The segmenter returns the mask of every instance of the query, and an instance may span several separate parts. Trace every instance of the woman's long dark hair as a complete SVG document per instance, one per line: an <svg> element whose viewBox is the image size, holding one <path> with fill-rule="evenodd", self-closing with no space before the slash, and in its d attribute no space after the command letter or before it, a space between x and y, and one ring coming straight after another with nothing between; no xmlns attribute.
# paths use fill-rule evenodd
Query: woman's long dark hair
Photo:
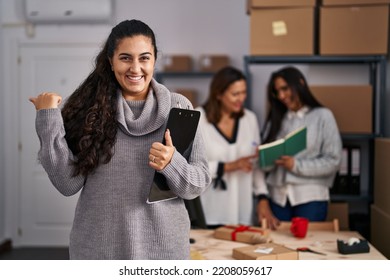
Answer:
<svg viewBox="0 0 390 280"><path fill-rule="evenodd" d="M278 77L284 79L294 95L298 97L302 104L307 106L311 109L322 106L313 95L308 86L304 76L297 68L289 66L281 69L271 74L271 76L267 88L267 96L269 104L269 110L266 121L266 124L263 129L262 134L263 143L267 143L276 140L277 135L280 130L283 119L288 109L277 97L277 93L275 89L275 81Z"/></svg>
<svg viewBox="0 0 390 280"><path fill-rule="evenodd" d="M101 51L97 56L95 62L95 68L75 91L67 100L62 110L62 114L66 133L65 137L69 147L75 156L74 165L74 176L81 174L86 175L91 173L102 163L104 164L110 161L114 153L114 145L116 141L117 125L116 117L117 113L117 92L120 86L116 79L111 67L110 61L118 44L122 39L138 35L142 35L150 38L154 49L155 58L157 58L157 50L155 36L149 26L142 22L137 20L127 20L120 23L113 28Z"/></svg>
<svg viewBox="0 0 390 280"><path fill-rule="evenodd" d="M207 120L211 123L216 124L220 121L221 117L221 103L218 97L224 93L234 82L242 80L246 81L246 77L244 76L242 72L237 69L230 66L228 66L219 70L214 76L211 82L209 92L209 96L207 102L202 106L205 110ZM243 110L239 112L232 116L238 118L244 115Z"/></svg>

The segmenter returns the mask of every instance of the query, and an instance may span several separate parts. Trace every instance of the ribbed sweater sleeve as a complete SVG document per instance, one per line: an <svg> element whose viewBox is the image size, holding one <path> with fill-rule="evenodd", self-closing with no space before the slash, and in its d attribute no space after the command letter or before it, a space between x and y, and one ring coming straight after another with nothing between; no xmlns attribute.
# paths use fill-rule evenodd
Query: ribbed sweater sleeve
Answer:
<svg viewBox="0 0 390 280"><path fill-rule="evenodd" d="M203 139L200 130L198 129L193 145L191 156L188 163L186 160L179 152L175 151L171 161L161 173L166 177L170 189L179 196L185 199L193 199L201 194L211 182L211 178L209 174L208 166L205 154Z"/></svg>
<svg viewBox="0 0 390 280"><path fill-rule="evenodd" d="M313 157L313 147L307 152L306 156L296 157L296 161L292 172L298 175L312 177L314 176L319 177L325 177L334 174L338 170L341 160L341 155L342 143L339 131L335 120L332 113L327 108L323 108L319 110L317 108L317 114L321 114L321 117L317 119L317 130L309 130L307 138L313 138L320 134L322 142L317 144L318 150L315 150L317 156ZM308 123L311 119L307 119Z"/></svg>
<svg viewBox="0 0 390 280"><path fill-rule="evenodd" d="M38 153L38 159L47 173L51 182L62 195L69 196L74 195L83 187L85 179L83 176L72 177L73 167L71 163L73 158L73 155L68 147L65 137L65 131L60 109L45 109L37 111L36 122L36 129L40 142L40 149Z"/></svg>

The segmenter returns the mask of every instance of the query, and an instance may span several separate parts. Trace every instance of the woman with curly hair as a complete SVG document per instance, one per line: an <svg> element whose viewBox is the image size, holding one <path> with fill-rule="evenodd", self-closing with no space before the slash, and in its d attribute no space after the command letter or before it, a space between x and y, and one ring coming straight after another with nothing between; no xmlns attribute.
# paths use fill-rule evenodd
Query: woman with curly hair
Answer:
<svg viewBox="0 0 390 280"><path fill-rule="evenodd" d="M192 107L191 103L182 95L173 93L152 78L157 54L155 35L148 25L138 20L126 20L114 27L96 59L96 67L68 99L60 111L59 106L63 98L56 93L46 92L30 99L37 109L36 128L41 144L38 156L50 179L59 192L66 196L74 195L81 190L70 237L70 259L189 259L189 239L190 221L183 199L192 199L198 196L204 191L211 181L201 135L197 132L190 157L188 161L175 149L169 131L165 129L170 109L178 104L183 108ZM165 176L168 186L178 198L151 204L147 203L150 188L156 171ZM160 141L165 138L165 145Z"/></svg>

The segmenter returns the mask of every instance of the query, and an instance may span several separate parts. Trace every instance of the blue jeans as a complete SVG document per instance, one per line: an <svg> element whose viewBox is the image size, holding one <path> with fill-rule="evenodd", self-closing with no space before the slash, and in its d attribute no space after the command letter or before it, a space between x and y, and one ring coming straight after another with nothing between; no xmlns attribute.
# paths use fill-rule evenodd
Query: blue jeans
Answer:
<svg viewBox="0 0 390 280"><path fill-rule="evenodd" d="M315 201L293 206L290 205L289 200L285 207L281 207L270 200L270 206L273 213L279 220L284 221L290 221L294 217L304 217L312 221L325 221L327 216L328 206L328 201Z"/></svg>

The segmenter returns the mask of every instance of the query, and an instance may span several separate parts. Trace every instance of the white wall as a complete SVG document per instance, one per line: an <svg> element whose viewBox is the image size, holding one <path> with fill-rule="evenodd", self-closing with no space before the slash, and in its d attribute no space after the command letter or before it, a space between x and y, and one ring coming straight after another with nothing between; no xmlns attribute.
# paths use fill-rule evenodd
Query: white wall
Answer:
<svg viewBox="0 0 390 280"><path fill-rule="evenodd" d="M125 19L137 18L144 21L155 31L159 50L160 59L164 54L179 53L191 54L195 61L201 54L214 53L228 54L231 58L231 64L243 70L243 56L249 53L249 18L245 11L245 0L113 0L114 6L114 17L108 24L60 25L38 25L34 27L26 25L23 14L23 0L0 0L0 19L1 23L0 40L0 95L3 102L0 102L0 224L0 241L3 236L13 236L15 229L15 218L12 213L5 214L5 210L10 209L10 205L17 201L17 187L18 181L16 169L18 168L18 125L21 115L18 111L18 90L20 82L17 78L17 47L20 42L34 43L56 41L60 43L73 42L103 42L113 25ZM355 67L349 66L336 69L330 66L317 67L305 65L299 65L311 84L348 83L364 84L368 82L366 70L362 67ZM265 67L253 66L251 70L255 76L253 87L252 107L257 114L261 123L264 119L264 109L265 99L264 88L270 73L282 65L270 65ZM166 81L167 87L182 86L188 83L190 87L196 87L203 95L202 101L206 97L209 80L205 79L199 79L188 81L180 81L172 80ZM388 85L386 100L388 105L390 101L390 85ZM387 109L386 121L390 124L390 111ZM390 126L387 124L385 134L390 137ZM7 225L4 235L4 224Z"/></svg>

